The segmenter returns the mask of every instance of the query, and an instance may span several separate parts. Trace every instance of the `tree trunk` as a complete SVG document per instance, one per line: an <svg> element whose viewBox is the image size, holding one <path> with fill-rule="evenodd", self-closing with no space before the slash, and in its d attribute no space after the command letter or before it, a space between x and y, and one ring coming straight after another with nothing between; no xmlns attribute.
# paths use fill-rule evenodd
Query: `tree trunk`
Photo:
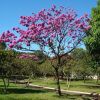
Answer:
<svg viewBox="0 0 100 100"><path fill-rule="evenodd" d="M99 81L99 74L97 74L97 78L96 83L97 85Z"/></svg>
<svg viewBox="0 0 100 100"><path fill-rule="evenodd" d="M4 84L4 93L7 93L7 89L5 80L4 75L2 75L2 79Z"/></svg>
<svg viewBox="0 0 100 100"><path fill-rule="evenodd" d="M67 77L67 89L71 88L70 87L71 79L68 75Z"/></svg>
<svg viewBox="0 0 100 100"><path fill-rule="evenodd" d="M7 79L7 87L9 87L9 76Z"/></svg>
<svg viewBox="0 0 100 100"><path fill-rule="evenodd" d="M86 81L85 76L83 76L84 84Z"/></svg>
<svg viewBox="0 0 100 100"><path fill-rule="evenodd" d="M55 68L56 74L57 87L57 90L60 97L62 95L61 92L60 82L59 77L59 73L58 68Z"/></svg>
<svg viewBox="0 0 100 100"><path fill-rule="evenodd" d="M64 74L62 70L61 72L61 78L63 81L64 78Z"/></svg>
<svg viewBox="0 0 100 100"><path fill-rule="evenodd" d="M47 73L44 73L43 76L46 80L47 77Z"/></svg>

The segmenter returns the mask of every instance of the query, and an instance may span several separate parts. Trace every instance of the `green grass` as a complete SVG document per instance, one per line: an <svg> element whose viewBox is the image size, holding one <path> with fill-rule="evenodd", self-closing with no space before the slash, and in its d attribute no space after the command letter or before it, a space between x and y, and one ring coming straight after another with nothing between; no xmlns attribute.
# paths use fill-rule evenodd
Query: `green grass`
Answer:
<svg viewBox="0 0 100 100"><path fill-rule="evenodd" d="M56 93L52 92L45 91L43 90L38 90L24 89L20 89L22 88L18 89L14 88L15 89L11 89L9 90L10 94L1 94L0 96L0 100L83 100L81 96L66 95L59 97Z"/></svg>
<svg viewBox="0 0 100 100"><path fill-rule="evenodd" d="M85 84L83 81L73 81L71 82L69 90L77 91L86 92L91 92L89 93L95 92L100 93L100 84L98 87L97 85L95 81L96 80L87 80ZM52 87L56 88L56 80L53 79L53 78L50 78L46 79L36 79L31 82L34 84L44 86ZM63 89L67 89L65 90L69 89L67 87L67 83L68 82L64 81L59 82L61 83L61 88Z"/></svg>
<svg viewBox="0 0 100 100"><path fill-rule="evenodd" d="M83 97L85 98L83 99L84 98L80 96L70 95L64 95L60 97L54 92L50 92L45 90L33 89L25 88L24 86L20 85L18 85L11 83L9 89L8 87L8 92L9 93L5 94L1 92L0 96L0 100L90 100L92 99L85 99L90 97ZM4 82L0 81L0 87L1 91L3 87L3 83ZM39 79L38 81L40 81ZM41 82L42 84L42 81Z"/></svg>

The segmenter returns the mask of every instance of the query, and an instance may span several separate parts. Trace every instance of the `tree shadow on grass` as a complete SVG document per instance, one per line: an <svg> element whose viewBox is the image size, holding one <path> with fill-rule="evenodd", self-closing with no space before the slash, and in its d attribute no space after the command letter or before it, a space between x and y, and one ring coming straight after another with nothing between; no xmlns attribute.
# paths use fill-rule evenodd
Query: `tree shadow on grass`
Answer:
<svg viewBox="0 0 100 100"><path fill-rule="evenodd" d="M88 79L85 83L89 84L100 85L100 79L97 84L96 81L97 80L90 81L92 80L89 81Z"/></svg>
<svg viewBox="0 0 100 100"><path fill-rule="evenodd" d="M4 87L4 85L0 85L0 88Z"/></svg>
<svg viewBox="0 0 100 100"><path fill-rule="evenodd" d="M93 100L90 96L86 96L85 94L85 96L81 95L78 95L66 94L61 95L63 96L53 95L54 97L63 99L70 100Z"/></svg>
<svg viewBox="0 0 100 100"><path fill-rule="evenodd" d="M61 95L63 96L53 95L53 96L57 98L66 99L67 97L67 100L77 100L77 98L82 98L81 97L81 96L74 95L66 94ZM78 99L80 100L82 99Z"/></svg>
<svg viewBox="0 0 100 100"><path fill-rule="evenodd" d="M47 91L45 90L34 89L24 88L9 88L8 91L8 93L12 94L12 93L16 94L20 94L31 93L47 93Z"/></svg>
<svg viewBox="0 0 100 100"><path fill-rule="evenodd" d="M46 84L54 85L58 84L56 82L55 80L55 82L51 82L50 84L49 82ZM66 85L66 83L61 81L60 84L62 85Z"/></svg>
<svg viewBox="0 0 100 100"><path fill-rule="evenodd" d="M90 89L100 89L100 85L94 85L90 84L92 85L86 84L82 85L79 86Z"/></svg>
<svg viewBox="0 0 100 100"><path fill-rule="evenodd" d="M4 85L0 85L0 88L4 88ZM17 87L13 85L14 86L8 86L11 87Z"/></svg>

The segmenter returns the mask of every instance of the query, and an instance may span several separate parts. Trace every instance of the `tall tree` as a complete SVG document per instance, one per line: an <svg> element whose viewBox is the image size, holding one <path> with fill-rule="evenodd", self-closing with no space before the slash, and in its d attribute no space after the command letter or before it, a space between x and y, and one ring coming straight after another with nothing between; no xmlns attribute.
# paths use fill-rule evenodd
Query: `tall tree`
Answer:
<svg viewBox="0 0 100 100"><path fill-rule="evenodd" d="M84 80L85 83L85 79L89 77L89 76L93 76L93 66L92 68L93 65L90 54L87 52L88 51L81 48L78 48L74 50L71 54L72 55L75 62L74 68L73 68L76 74L76 76L77 76L82 79Z"/></svg>
<svg viewBox="0 0 100 100"><path fill-rule="evenodd" d="M5 79L9 79L10 74L11 76L12 70L12 65L11 67L14 57L15 59L15 57L13 52L9 50L10 51L5 50L4 52L4 50L0 50L0 75L3 81L4 85L4 91L6 94L7 90L7 84L5 83L7 83ZM14 71L14 70L13 69L13 71ZM9 81L8 82L9 84Z"/></svg>
<svg viewBox="0 0 100 100"><path fill-rule="evenodd" d="M91 55L93 59L95 62L95 68L96 70L94 71L98 72L97 69L98 71L98 67L100 67L100 0L98 0L97 5L97 7L93 8L91 14L91 22L90 20L91 29L85 33L87 34L87 35L84 41L85 41L85 44L87 49ZM97 73L97 76L100 76L100 73Z"/></svg>
<svg viewBox="0 0 100 100"><path fill-rule="evenodd" d="M91 22L90 20L91 29L85 33L87 34L87 35L85 39L85 44L87 49L95 60L97 60L95 61L100 63L99 60L100 62L100 0L98 0L98 2L97 7L93 8L91 14Z"/></svg>
<svg viewBox="0 0 100 100"><path fill-rule="evenodd" d="M79 18L77 18L77 14L73 10L69 9L67 11L67 9L63 7L57 8L54 4L53 7L49 9L45 9L41 11L37 14L33 14L32 16L21 16L21 25L26 26L27 29L25 30L18 28L14 28L20 35L19 39L17 39L15 35L12 33L8 31L9 32L4 32L1 37L1 42L2 40L7 42L10 48L16 47L19 48L24 49L26 48L24 47L29 46L29 50L33 43L34 43L41 47L40 48L50 56L50 55L56 57L56 65L52 65L52 66L54 69L56 74L57 84L57 88L59 95L61 95L61 91L59 77L59 71L60 67L62 67L61 61L62 55L66 55L67 54L77 47L77 46L81 41L84 36L85 36L85 32L84 31L89 29L90 27L88 24L87 19L89 19L87 15L87 14ZM26 45L22 45L23 43L27 45L25 46ZM23 48L20 46L24 46ZM63 51L65 52L62 52Z"/></svg>

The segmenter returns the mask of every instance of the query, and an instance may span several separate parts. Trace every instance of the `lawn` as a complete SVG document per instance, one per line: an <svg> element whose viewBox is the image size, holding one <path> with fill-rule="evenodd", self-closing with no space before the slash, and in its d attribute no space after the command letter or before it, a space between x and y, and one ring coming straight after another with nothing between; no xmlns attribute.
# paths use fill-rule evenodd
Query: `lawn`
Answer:
<svg viewBox="0 0 100 100"><path fill-rule="evenodd" d="M21 88L13 88L8 90L9 92L9 94L0 94L0 100L85 100L81 98L83 97L80 96L66 95L59 97L56 93L52 92L50 92L42 90L36 90Z"/></svg>
<svg viewBox="0 0 100 100"><path fill-rule="evenodd" d="M89 93L95 92L100 93L100 85L97 85L95 80L88 80L84 83L83 81L73 81L71 82L69 90L77 91L86 92L91 92ZM44 79L40 78L38 79L34 79L32 82L32 84L38 85L51 87L55 87L56 89L56 81L52 78ZM61 88L63 89L67 89L65 90L69 89L67 87L67 83L68 82L64 81L59 82L61 83ZM100 81L99 82L100 84Z"/></svg>
<svg viewBox="0 0 100 100"><path fill-rule="evenodd" d="M25 88L25 86L21 85L17 85L12 83L8 89L8 93L6 94L2 93L3 84L0 80L0 92L1 92L0 96L0 100L92 100L90 99L85 99L87 98L91 98L89 97L78 96L72 95L64 95L60 97L54 92L50 92L45 90L33 89ZM39 78L38 81L40 81ZM42 84L42 79L41 82ZM53 86L52 84L51 86Z"/></svg>

